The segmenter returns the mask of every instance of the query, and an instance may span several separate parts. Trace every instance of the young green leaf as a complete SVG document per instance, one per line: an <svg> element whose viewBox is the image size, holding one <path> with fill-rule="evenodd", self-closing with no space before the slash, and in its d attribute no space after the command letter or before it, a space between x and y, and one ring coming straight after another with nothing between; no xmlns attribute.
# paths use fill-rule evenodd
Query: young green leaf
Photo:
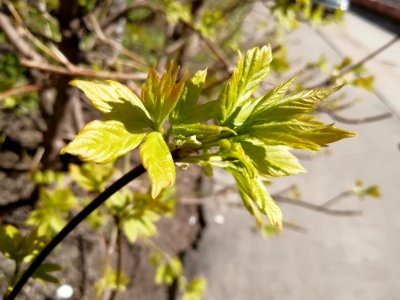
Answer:
<svg viewBox="0 0 400 300"><path fill-rule="evenodd" d="M300 164L297 158L289 152L288 147L282 146L269 146L257 140L245 140L240 142L246 154L250 157L252 162L257 169L261 174L271 176L278 177L300 173L306 171Z"/></svg>
<svg viewBox="0 0 400 300"><path fill-rule="evenodd" d="M239 172L235 169L229 168L229 170L233 176L237 184L239 192L241 195L245 205L248 208L249 212L256 216L257 221L260 225L261 219L256 211L255 207L268 218L269 222L273 225L278 227L281 231L282 227L282 213L280 209L276 204L269 194L261 180L257 177L252 178L245 172Z"/></svg>
<svg viewBox="0 0 400 300"><path fill-rule="evenodd" d="M191 79L187 81L183 91L181 97L170 115L170 124L174 125L191 124L203 122L209 120L213 115L214 108L216 101L207 102L207 103L200 105L197 104L200 94L206 79L207 69L202 71L198 71Z"/></svg>
<svg viewBox="0 0 400 300"><path fill-rule="evenodd" d="M141 100L127 87L117 82L108 80L109 81L95 82L80 80L75 80L70 83L80 89L81 89L94 107L105 115L105 118L109 120L116 120L122 122L131 133L142 133L151 130L154 126L150 118L150 116Z"/></svg>
<svg viewBox="0 0 400 300"><path fill-rule="evenodd" d="M288 117L293 117L300 114L314 112L317 104L326 99L330 95L342 87L326 88L304 90L294 94L284 97L284 93L285 91L295 78L292 79L282 84L282 86L277 86L259 101L252 117L253 122L257 122L261 123L267 121L271 121Z"/></svg>
<svg viewBox="0 0 400 300"><path fill-rule="evenodd" d="M81 160L99 163L108 163L136 148L144 138L145 134L133 134L129 132L121 122L112 120L104 121L95 120L85 125L71 143L61 150L61 154L68 153L78 156Z"/></svg>
<svg viewBox="0 0 400 300"><path fill-rule="evenodd" d="M220 124L227 125L225 123L233 112L257 90L261 82L265 79L268 74L269 69L269 65L272 59L271 49L265 45L262 49L254 48L248 51L243 59L239 52L239 61L237 66L228 82L224 86L217 100L218 104L216 114L217 112L217 118Z"/></svg>
<svg viewBox="0 0 400 300"><path fill-rule="evenodd" d="M354 134L334 127L315 120L315 118L310 116L302 116L295 119L286 119L274 121L250 127L247 131L250 135L259 139L267 145L282 145L297 149L302 149L314 151L319 151L321 147L325 146L329 143L345 138L354 136Z"/></svg>
<svg viewBox="0 0 400 300"><path fill-rule="evenodd" d="M140 155L143 165L147 171L151 184L151 194L153 198L156 198L164 188L174 185L175 181L176 173L174 162L169 149L162 136L159 132L153 132L148 134L144 143L140 147Z"/></svg>
<svg viewBox="0 0 400 300"><path fill-rule="evenodd" d="M179 99L184 88L186 74L182 77L180 81L176 82L179 69L172 62L165 73L160 78L154 68L150 70L145 84L142 89L141 96L144 104L152 119L156 125L157 130L161 130L162 124L169 114L175 107Z"/></svg>

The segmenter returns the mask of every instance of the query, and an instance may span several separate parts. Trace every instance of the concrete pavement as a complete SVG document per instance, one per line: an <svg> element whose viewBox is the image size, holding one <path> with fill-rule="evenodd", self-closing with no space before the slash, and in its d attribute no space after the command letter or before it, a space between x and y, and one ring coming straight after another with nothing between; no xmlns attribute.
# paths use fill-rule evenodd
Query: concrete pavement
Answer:
<svg viewBox="0 0 400 300"><path fill-rule="evenodd" d="M186 259L187 275L202 274L208 279L208 285L204 300L272 300L276 299L285 300L389 300L400 299L400 196L400 120L394 117L379 122L359 125L336 124L337 126L359 133L356 138L344 140L331 146L329 155L315 155L315 159L301 161L309 173L276 180L270 188L271 192L278 191L294 183L301 187L302 199L319 205L339 193L352 187L356 179L362 179L368 184L379 184L383 196L379 201L368 199L362 201L352 198L344 200L334 208L343 209L361 209L364 215L358 217L333 217L287 205L281 204L285 220L294 222L308 229L306 234L285 230L280 237L264 239L252 230L253 220L245 210L214 204L206 207L207 228L197 251L193 251ZM322 52L335 62L340 61L342 55L352 55L356 61L391 38L392 34L384 31L349 12L343 25L328 26L317 33L304 25L288 38L292 46L289 54L295 70L306 61L316 60ZM365 101L345 112L345 117L356 117L373 115L390 111L400 114L399 86L400 80L400 42L380 55L366 66L376 74L377 90L384 95L385 101L379 100L375 95L351 88L345 90L349 97L362 97ZM221 174L217 179L217 187L229 185L231 181ZM229 199L238 196L234 194L228 194ZM324 115L325 120L332 121Z"/></svg>

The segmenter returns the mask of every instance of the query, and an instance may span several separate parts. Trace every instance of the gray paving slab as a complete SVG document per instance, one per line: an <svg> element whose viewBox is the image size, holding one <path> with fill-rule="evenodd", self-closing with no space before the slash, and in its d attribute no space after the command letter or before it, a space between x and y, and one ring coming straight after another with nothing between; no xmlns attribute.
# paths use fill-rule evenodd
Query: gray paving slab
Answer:
<svg viewBox="0 0 400 300"><path fill-rule="evenodd" d="M202 274L208 279L208 285L204 300L234 300L252 299L309 300L389 300L400 299L400 193L400 121L395 117L378 122L360 125L338 124L339 126L358 133L358 137L333 144L326 155L316 155L314 159L301 161L309 173L276 180L270 188L272 193L293 184L299 185L303 199L313 203L320 204L342 191L352 187L356 179L362 179L368 184L379 184L382 194L381 200L370 200L347 199L338 204L337 208L363 210L363 215L359 217L333 217L282 204L284 219L308 228L306 234L285 230L279 237L265 239L251 229L254 223L246 211L226 205L216 205L211 196L206 211L208 225L198 250L191 253L186 260L188 274ZM375 62L371 64L371 70L378 73L377 86L389 101L390 108L374 95L349 88L344 89L350 97L362 97L364 101L344 114L349 117L365 116L399 109L397 97L400 76L398 67L399 57L398 44L395 49L386 52ZM326 27L320 33L327 35L340 51L358 56L363 56L390 38L390 34L383 31L354 15L350 14L343 25ZM304 60L316 59L322 51L338 62L341 54L331 48L321 35L308 27L302 26L296 33L289 36L292 45L290 55L296 67L301 65ZM231 181L223 174L217 174L217 185L229 185ZM233 200L238 195L228 194L228 200Z"/></svg>

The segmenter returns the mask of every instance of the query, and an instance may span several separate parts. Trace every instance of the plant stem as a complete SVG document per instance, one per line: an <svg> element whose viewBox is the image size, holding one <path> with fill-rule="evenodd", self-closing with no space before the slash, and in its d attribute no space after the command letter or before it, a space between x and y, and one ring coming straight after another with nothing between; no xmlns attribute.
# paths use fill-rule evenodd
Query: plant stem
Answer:
<svg viewBox="0 0 400 300"><path fill-rule="evenodd" d="M144 166L140 164L117 180L103 192L99 195L77 215L62 229L36 257L26 271L22 275L11 292L4 300L14 300L28 280L47 257L54 249L57 245L61 243L66 236L70 233L88 216L103 203L115 193L130 182L141 175L145 172Z"/></svg>

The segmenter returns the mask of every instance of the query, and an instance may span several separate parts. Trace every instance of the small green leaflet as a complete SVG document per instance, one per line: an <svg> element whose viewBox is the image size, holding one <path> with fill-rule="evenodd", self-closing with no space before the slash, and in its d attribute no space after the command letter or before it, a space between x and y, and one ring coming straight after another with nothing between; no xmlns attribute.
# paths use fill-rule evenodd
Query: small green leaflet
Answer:
<svg viewBox="0 0 400 300"><path fill-rule="evenodd" d="M77 156L85 161L90 161L98 163L108 163L136 148L144 138L145 134L133 134L129 132L121 122L112 120L104 121L94 120L83 127L73 141L64 148L62 149L61 154L69 153Z"/></svg>
<svg viewBox="0 0 400 300"><path fill-rule="evenodd" d="M91 163L86 163L80 166L72 164L69 165L69 173L74 180L79 186L88 191L95 191L102 192L105 188L107 183L111 177L115 170L113 164L100 165Z"/></svg>
<svg viewBox="0 0 400 300"><path fill-rule="evenodd" d="M166 72L160 78L154 68L150 70L145 84L142 89L141 96L143 102L152 119L156 125L157 130L161 129L162 124L169 114L175 107L180 97L184 87L186 74L182 78L179 82L176 82L178 74L179 68L172 63L171 62Z"/></svg>
<svg viewBox="0 0 400 300"><path fill-rule="evenodd" d="M166 143L165 142L162 135L158 132L152 132L147 135L145 142L140 147L140 155L143 165L147 171L151 184L151 194L153 198L156 198L165 187L174 186L176 174L174 161Z"/></svg>
<svg viewBox="0 0 400 300"><path fill-rule="evenodd" d="M148 210L141 211L143 212L129 214L128 216L124 217L121 223L122 229L124 233L128 239L131 243L135 243L138 237L149 237L154 236L157 232L157 228L154 222L158 221L159 217L155 212Z"/></svg>
<svg viewBox="0 0 400 300"><path fill-rule="evenodd" d="M235 110L257 90L260 83L267 77L269 70L269 65L272 59L271 51L270 47L264 46L262 49L256 48L248 50L244 58L243 58L239 52L239 61L237 66L228 82L224 86L217 100L218 103L216 112L218 121L223 125L227 125L225 122Z"/></svg>
<svg viewBox="0 0 400 300"><path fill-rule="evenodd" d="M281 119L287 117L293 117L300 114L310 113L315 111L316 105L341 88L341 86L333 88L325 88L305 90L299 92L285 97L283 97L285 90L289 87L290 83L296 78L292 78L292 79L284 83L280 86L275 87L272 94L269 93L261 99L255 109L251 119L254 122L258 121L261 123L267 121L272 121L276 119Z"/></svg>

